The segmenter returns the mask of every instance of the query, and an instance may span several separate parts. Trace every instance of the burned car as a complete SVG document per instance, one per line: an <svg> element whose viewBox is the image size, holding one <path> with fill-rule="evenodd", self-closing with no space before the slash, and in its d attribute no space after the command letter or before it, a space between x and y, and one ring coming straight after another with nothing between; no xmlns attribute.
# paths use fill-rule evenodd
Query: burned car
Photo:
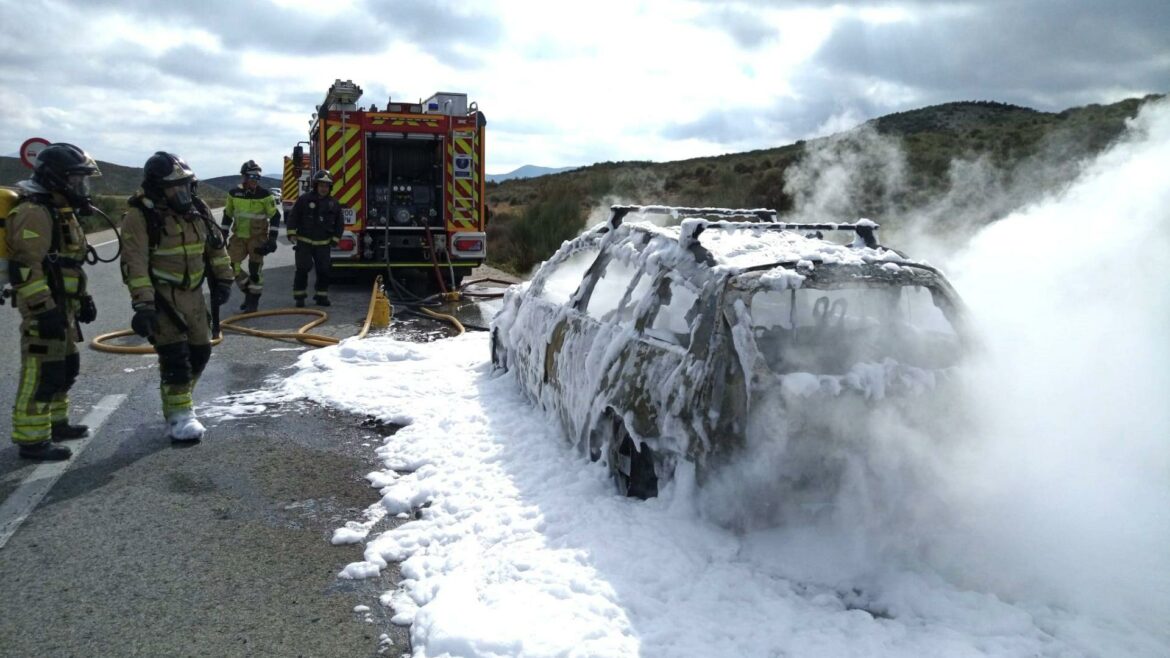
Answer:
<svg viewBox="0 0 1170 658"><path fill-rule="evenodd" d="M610 220L565 243L528 281L509 290L491 328L492 364L512 372L529 396L557 419L565 435L585 456L607 463L622 494L644 498L655 496L680 465L692 466L698 485L746 445L754 417L765 433L782 424L785 432L822 433L825 415L803 415L802 408L839 405L829 419L846 418L884 400L913 396L932 387L954 370L963 352L960 303L953 289L938 270L879 244L876 224L865 219L851 224L789 224L776 221L776 211L614 205ZM846 245L824 238L844 232L852 240ZM777 477L809 477L794 471Z"/></svg>

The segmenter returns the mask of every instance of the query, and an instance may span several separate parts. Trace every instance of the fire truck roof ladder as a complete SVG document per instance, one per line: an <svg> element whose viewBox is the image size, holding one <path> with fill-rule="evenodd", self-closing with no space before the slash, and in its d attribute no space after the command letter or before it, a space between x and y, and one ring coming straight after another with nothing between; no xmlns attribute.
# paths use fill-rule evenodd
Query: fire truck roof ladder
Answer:
<svg viewBox="0 0 1170 658"><path fill-rule="evenodd" d="M350 80L343 81L336 79L329 89L321 108L326 111L335 110L357 110L356 104L362 93L361 88Z"/></svg>

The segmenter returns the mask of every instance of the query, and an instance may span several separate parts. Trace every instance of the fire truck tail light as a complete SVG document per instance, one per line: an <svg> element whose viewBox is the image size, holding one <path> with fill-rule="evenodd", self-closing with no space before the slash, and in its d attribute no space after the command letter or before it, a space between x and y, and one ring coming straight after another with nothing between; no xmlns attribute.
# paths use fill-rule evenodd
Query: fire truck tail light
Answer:
<svg viewBox="0 0 1170 658"><path fill-rule="evenodd" d="M450 252L452 256L465 258L482 259L485 257L486 249L486 234L483 232L462 232L451 235Z"/></svg>
<svg viewBox="0 0 1170 658"><path fill-rule="evenodd" d="M343 251L353 251L356 245L355 240L351 237L346 236L340 239L337 246L337 249Z"/></svg>

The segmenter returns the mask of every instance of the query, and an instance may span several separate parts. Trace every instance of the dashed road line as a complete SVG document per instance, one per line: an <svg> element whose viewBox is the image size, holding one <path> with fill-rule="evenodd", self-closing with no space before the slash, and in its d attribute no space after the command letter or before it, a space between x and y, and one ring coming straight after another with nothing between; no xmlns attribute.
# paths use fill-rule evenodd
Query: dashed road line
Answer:
<svg viewBox="0 0 1170 658"><path fill-rule="evenodd" d="M95 436L102 425L126 398L126 394L106 395L84 418L81 423L90 427L89 436L69 443L73 455L70 459L58 462L47 462L39 464L8 498L0 505L0 550L4 547L8 541L60 477L73 463L77 462L84 449Z"/></svg>

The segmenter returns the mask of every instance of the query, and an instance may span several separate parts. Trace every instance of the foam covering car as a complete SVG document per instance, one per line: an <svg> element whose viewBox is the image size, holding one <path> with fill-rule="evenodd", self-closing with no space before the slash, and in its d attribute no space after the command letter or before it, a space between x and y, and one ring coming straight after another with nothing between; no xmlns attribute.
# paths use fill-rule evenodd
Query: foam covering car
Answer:
<svg viewBox="0 0 1170 658"><path fill-rule="evenodd" d="M795 224L776 221L775 210L613 206L610 220L567 242L525 282L510 289L491 327L492 363L512 374L530 397L556 419L568 440L584 454L609 466L620 493L647 499L680 474L701 486L750 442L782 442L787 455L773 475L814 491L830 485L841 465L834 463L835 440L858 440L875 408L900 403L914 420L928 426L938 405L925 402L951 381L966 349L960 299L939 270L878 243L875 222ZM829 239L845 234L847 243Z"/></svg>

